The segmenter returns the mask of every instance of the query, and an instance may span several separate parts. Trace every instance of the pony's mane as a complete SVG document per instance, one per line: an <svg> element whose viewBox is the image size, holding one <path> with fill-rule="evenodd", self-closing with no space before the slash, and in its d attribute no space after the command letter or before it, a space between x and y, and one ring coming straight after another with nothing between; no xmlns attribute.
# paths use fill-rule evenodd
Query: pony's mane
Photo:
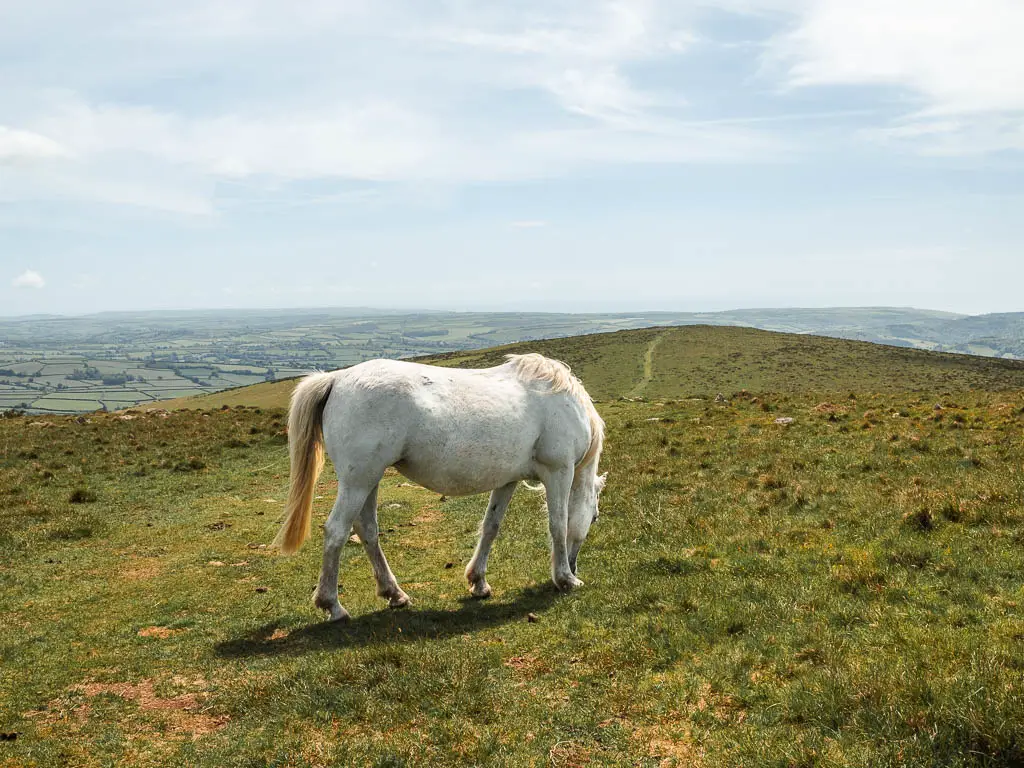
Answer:
<svg viewBox="0 0 1024 768"><path fill-rule="evenodd" d="M604 436L604 423L593 404L592 399L580 380L572 373L568 365L563 362L535 353L505 355L506 360L521 380L529 382L549 382L551 393L566 392L576 399L585 409L589 417L591 432L591 440L587 451L577 464L577 469L590 464L601 452Z"/></svg>

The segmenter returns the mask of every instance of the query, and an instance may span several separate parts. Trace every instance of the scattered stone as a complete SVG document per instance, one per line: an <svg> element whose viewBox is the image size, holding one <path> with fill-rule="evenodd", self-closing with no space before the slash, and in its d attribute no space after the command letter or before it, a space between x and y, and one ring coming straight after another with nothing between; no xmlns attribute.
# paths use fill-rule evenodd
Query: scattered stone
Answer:
<svg viewBox="0 0 1024 768"><path fill-rule="evenodd" d="M210 566L217 567L221 567L225 566L225 563L221 561L215 560L210 560L212 561L208 561L207 565Z"/></svg>
<svg viewBox="0 0 1024 768"><path fill-rule="evenodd" d="M527 623L536 623L539 621L539 617L534 613L527 613Z"/></svg>
<svg viewBox="0 0 1024 768"><path fill-rule="evenodd" d="M400 503L391 503L387 505L388 510L389 509L398 509L402 508L403 505Z"/></svg>
<svg viewBox="0 0 1024 768"><path fill-rule="evenodd" d="M718 403L722 403L727 402L727 400L726 396L722 393L718 393L715 398L715 402Z"/></svg>
<svg viewBox="0 0 1024 768"><path fill-rule="evenodd" d="M441 495L440 500L442 503L447 501L447 496L445 495Z"/></svg>
<svg viewBox="0 0 1024 768"><path fill-rule="evenodd" d="M795 419L791 417L780 417L776 418L774 423L780 425L789 425L794 423Z"/></svg>
<svg viewBox="0 0 1024 768"><path fill-rule="evenodd" d="M361 540L357 534L351 534L348 540L351 543L356 544L360 544Z"/></svg>
<svg viewBox="0 0 1024 768"><path fill-rule="evenodd" d="M262 594L268 592L269 587L261 586L255 588L255 592L258 593Z"/></svg>
<svg viewBox="0 0 1024 768"><path fill-rule="evenodd" d="M452 562L447 562L444 567L446 569L450 569L454 567L454 563Z"/></svg>
<svg viewBox="0 0 1024 768"><path fill-rule="evenodd" d="M216 521L216 522L209 524L204 527L212 531L218 531L230 528L232 524L224 521Z"/></svg>

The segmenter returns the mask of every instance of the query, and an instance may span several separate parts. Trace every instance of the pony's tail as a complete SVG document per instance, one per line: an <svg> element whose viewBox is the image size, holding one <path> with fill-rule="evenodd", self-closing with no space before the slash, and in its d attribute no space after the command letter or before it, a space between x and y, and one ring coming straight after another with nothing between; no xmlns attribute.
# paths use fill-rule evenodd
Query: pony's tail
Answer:
<svg viewBox="0 0 1024 768"><path fill-rule="evenodd" d="M271 546L279 548L285 554L293 554L309 536L312 504L315 486L324 463L324 449L322 429L322 418L324 407L333 385L333 374L318 372L304 377L295 388L291 398L288 421L289 444L291 465L289 494L286 506L286 517L276 537Z"/></svg>

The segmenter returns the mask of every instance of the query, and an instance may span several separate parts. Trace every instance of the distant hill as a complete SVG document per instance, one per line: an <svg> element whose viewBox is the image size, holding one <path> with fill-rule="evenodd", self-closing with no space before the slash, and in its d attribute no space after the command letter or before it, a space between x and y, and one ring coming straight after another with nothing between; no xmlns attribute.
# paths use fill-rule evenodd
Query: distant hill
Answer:
<svg viewBox="0 0 1024 768"><path fill-rule="evenodd" d="M947 350L973 354L996 354L1011 355L1018 358L1024 358L1024 313L1003 313L964 317L942 323L934 330L929 339L936 345Z"/></svg>
<svg viewBox="0 0 1024 768"><path fill-rule="evenodd" d="M901 393L917 391L944 393L1024 389L1024 362L933 352L809 335L769 332L750 328L711 326L685 326L634 330L517 343L484 350L454 352L420 359L439 366L484 367L499 364L505 354L534 351L563 360L573 367L596 399L705 397L742 391L788 393ZM149 408L212 408L242 405L265 407L286 406L294 380L261 384L190 398L154 403Z"/></svg>

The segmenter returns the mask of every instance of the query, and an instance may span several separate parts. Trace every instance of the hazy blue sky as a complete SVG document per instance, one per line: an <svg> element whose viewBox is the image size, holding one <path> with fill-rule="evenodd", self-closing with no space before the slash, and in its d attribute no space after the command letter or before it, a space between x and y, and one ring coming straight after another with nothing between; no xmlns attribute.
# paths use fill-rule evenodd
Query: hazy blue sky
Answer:
<svg viewBox="0 0 1024 768"><path fill-rule="evenodd" d="M533 2L332 0L312 2L35 0L0 3L0 315L149 308L339 306L553 309L717 309L757 306L908 305L972 312L1024 310L1024 7L1022 0L616 0L537 0Z"/></svg>

